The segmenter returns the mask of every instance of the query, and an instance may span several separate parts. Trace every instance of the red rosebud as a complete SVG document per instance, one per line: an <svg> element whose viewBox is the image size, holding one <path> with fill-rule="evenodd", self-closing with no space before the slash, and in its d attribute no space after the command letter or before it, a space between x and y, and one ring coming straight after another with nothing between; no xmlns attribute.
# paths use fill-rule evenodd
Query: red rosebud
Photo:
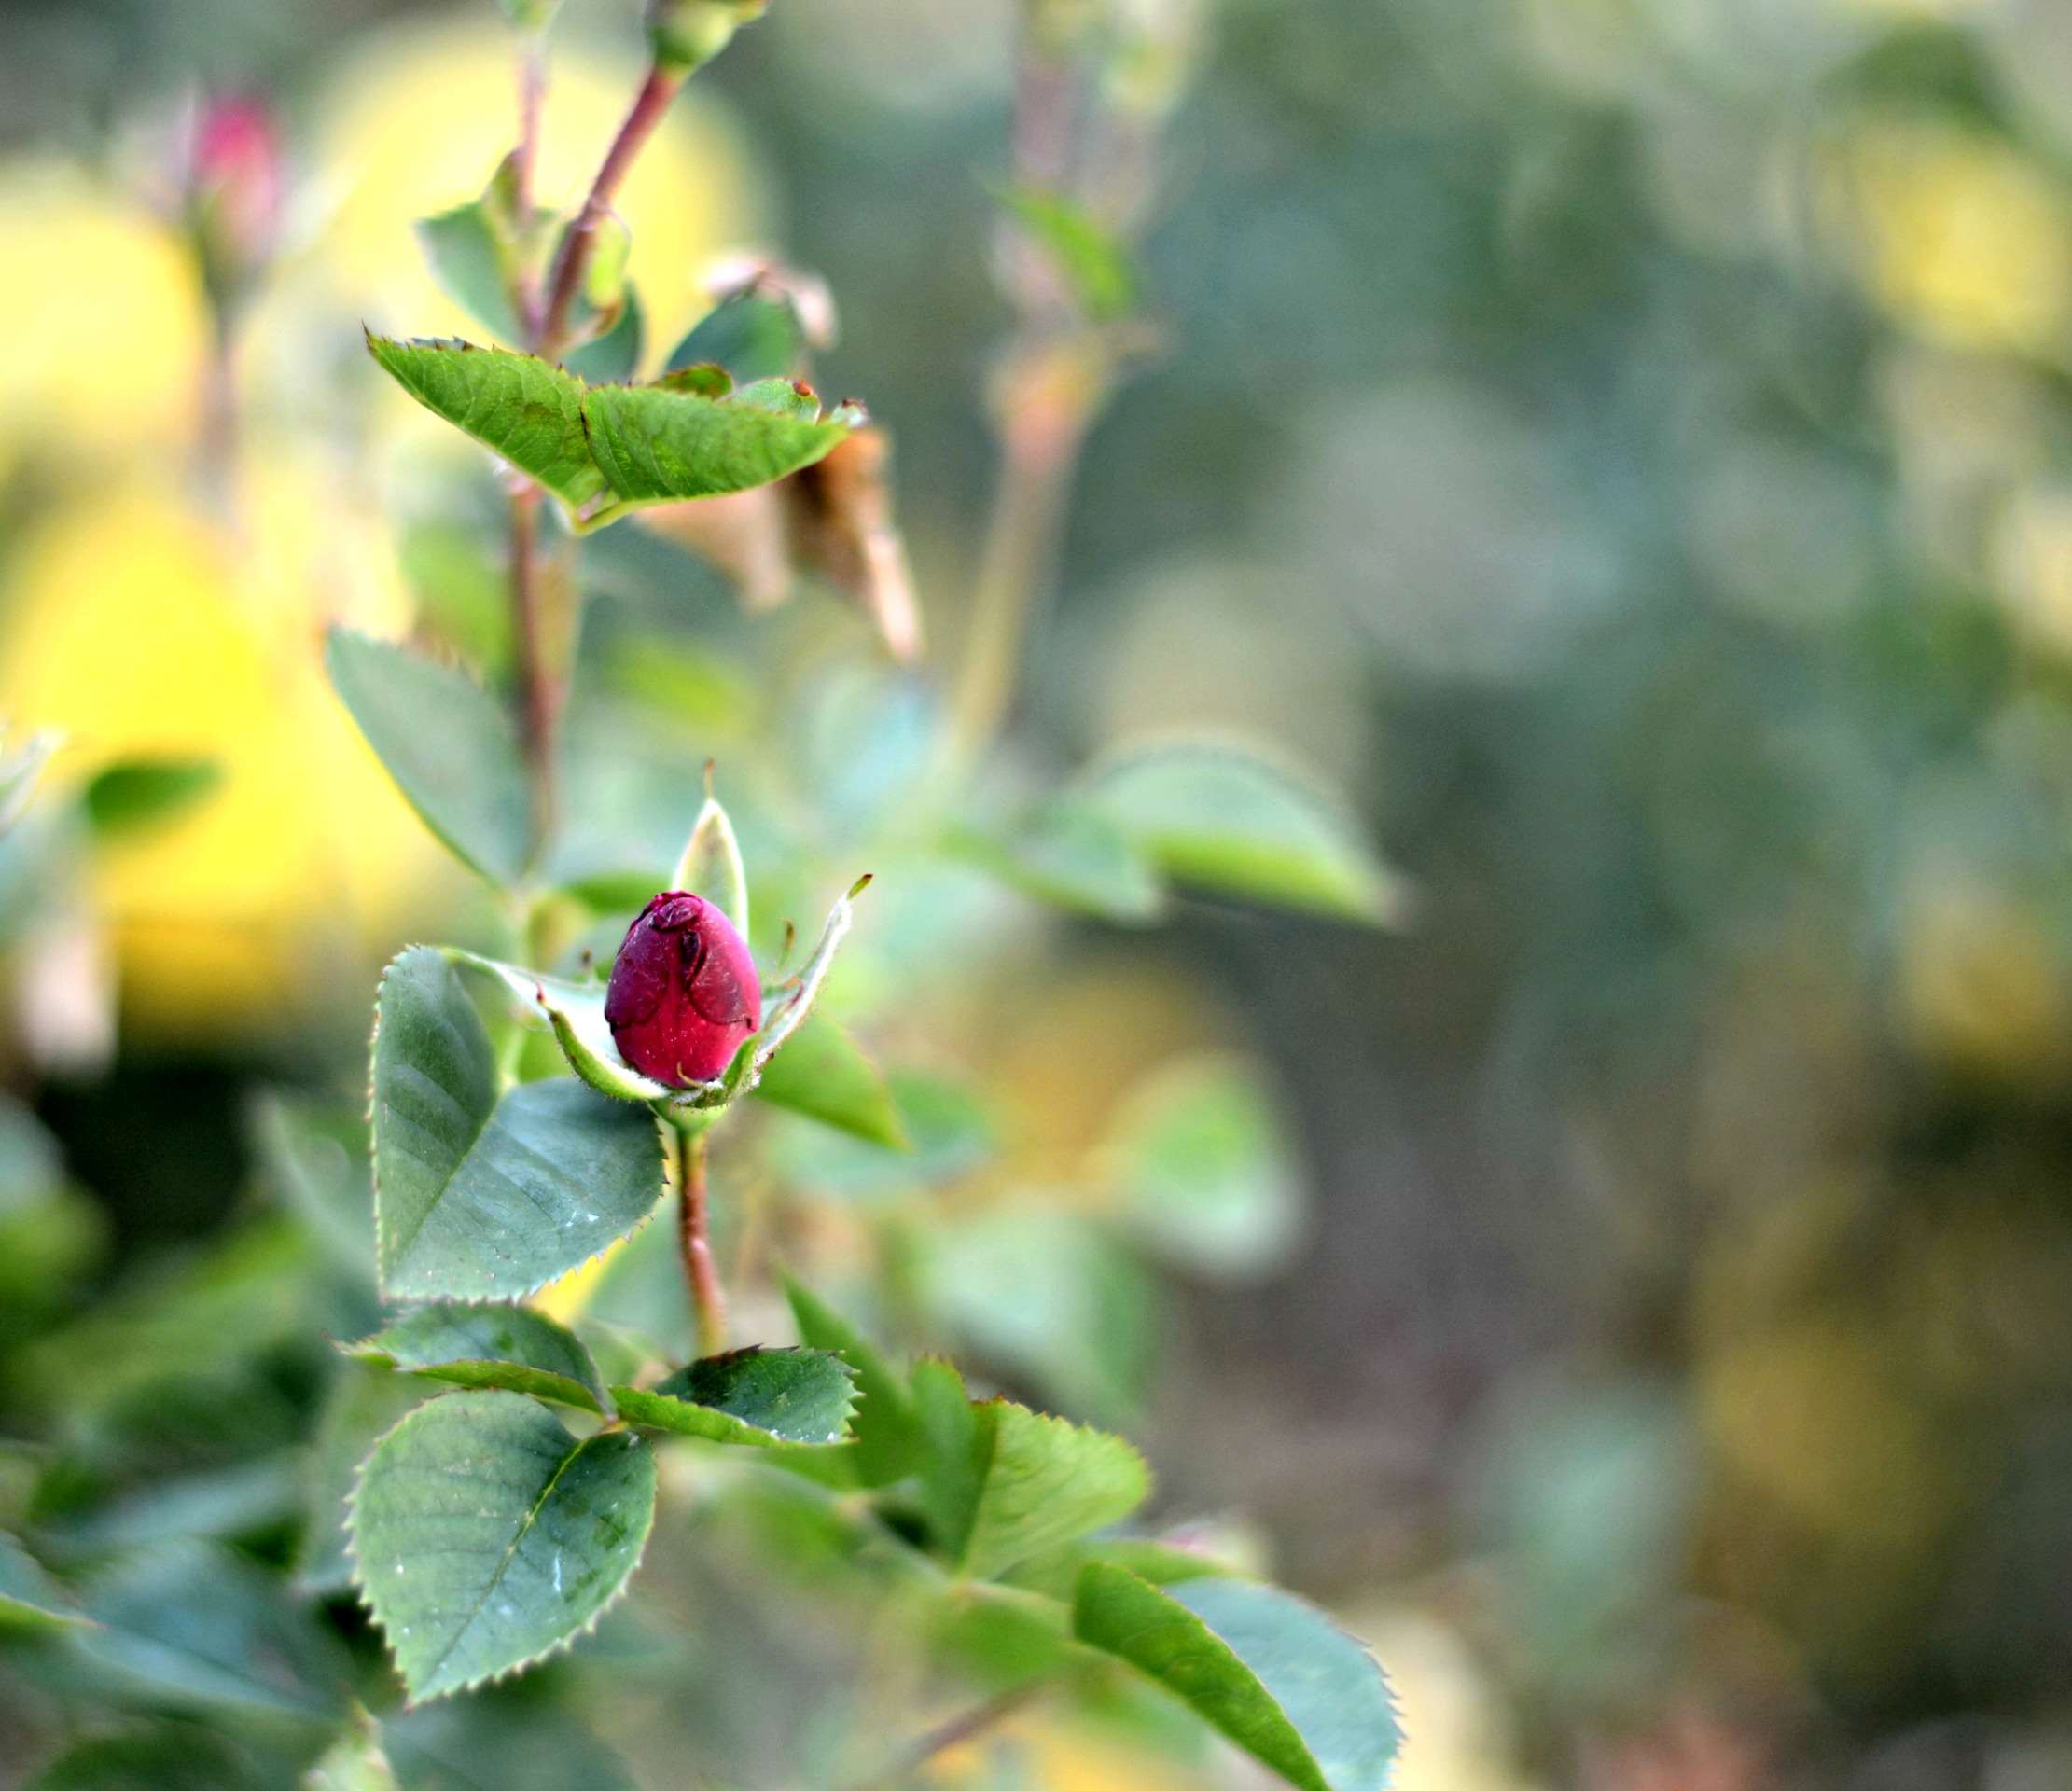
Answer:
<svg viewBox="0 0 2072 1791"><path fill-rule="evenodd" d="M741 1046L760 1025L760 983L747 945L719 908L687 891L657 894L630 928L614 964L604 1013L622 1057L639 1073L674 1088L714 1079L723 1074Z"/></svg>

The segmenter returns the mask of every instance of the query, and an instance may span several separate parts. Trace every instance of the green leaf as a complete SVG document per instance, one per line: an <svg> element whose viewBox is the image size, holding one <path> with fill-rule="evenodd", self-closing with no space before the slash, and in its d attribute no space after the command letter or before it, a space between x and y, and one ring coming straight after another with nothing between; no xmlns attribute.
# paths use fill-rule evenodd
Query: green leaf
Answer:
<svg viewBox="0 0 2072 1791"><path fill-rule="evenodd" d="M0 1533L0 1635L11 1631L60 1629L86 1621L72 1599L31 1555L12 1537Z"/></svg>
<svg viewBox="0 0 2072 1791"><path fill-rule="evenodd" d="M848 433L843 423L815 420L818 415L781 414L747 398L745 392L717 398L650 386L597 386L584 399L591 450L608 484L622 505L634 506L734 493L767 484L820 460Z"/></svg>
<svg viewBox="0 0 2072 1791"><path fill-rule="evenodd" d="M512 281L516 253L498 214L488 200L479 200L417 221L415 230L435 279L442 290L500 340L516 345L525 338L512 303Z"/></svg>
<svg viewBox="0 0 2072 1791"><path fill-rule="evenodd" d="M177 1540L118 1561L86 1590L81 1602L93 1625L76 1631L72 1645L130 1692L159 1705L327 1722L341 1713L347 1664L329 1631L286 1597L280 1580L226 1548Z"/></svg>
<svg viewBox="0 0 2072 1791"><path fill-rule="evenodd" d="M633 507L738 492L769 483L822 458L845 436L855 418L847 410L822 420L816 399L786 384L783 394L752 387L722 397L684 391L670 383L590 386L575 373L533 356L456 341L397 340L368 334L373 357L419 402L536 479L576 513L599 496L609 501L577 518L579 527L598 526Z"/></svg>
<svg viewBox="0 0 2072 1791"><path fill-rule="evenodd" d="M715 398L727 397L734 390L734 382L724 368L711 362L702 362L667 370L652 383L661 389Z"/></svg>
<svg viewBox="0 0 2072 1791"><path fill-rule="evenodd" d="M383 1437L364 1467L353 1506L350 1533L362 1589L414 1701L438 1697L521 1667L573 1643L620 1592L638 1562L653 1520L656 1485L654 1451L630 1432L605 1432L580 1443L535 1400L501 1391L454 1393L418 1409Z"/></svg>
<svg viewBox="0 0 2072 1791"><path fill-rule="evenodd" d="M1068 1409L1105 1422L1127 1421L1138 1409L1159 1335L1160 1289L1139 1256L1088 1214L1025 1201L998 1203L963 1214L940 1215L915 1239L911 1283L938 1329Z"/></svg>
<svg viewBox="0 0 2072 1791"><path fill-rule="evenodd" d="M1307 1604L1272 1588L1230 1578L1196 1578L1161 1589L1119 1566L1094 1562L1083 1571L1076 1591L1073 1626L1079 1641L1125 1660L1182 1700L1203 1718L1291 1784L1307 1791L1379 1791L1386 1783L1402 1738L1384 1677L1368 1651Z"/></svg>
<svg viewBox="0 0 2072 1791"><path fill-rule="evenodd" d="M1151 863L1137 850L1118 824L1088 803L1061 798L1041 805L1011 829L996 834L975 828L958 829L945 843L953 854L985 868L1033 897L1072 910L1127 924L1155 920L1165 907L1165 891Z"/></svg>
<svg viewBox="0 0 2072 1791"><path fill-rule="evenodd" d="M1171 1064L1129 1097L1112 1128L1103 1157L1128 1227L1145 1243L1172 1261L1210 1275L1259 1274L1278 1265L1294 1243L1301 1216L1300 1189L1289 1146L1256 1066L1222 1057L1201 1057Z"/></svg>
<svg viewBox="0 0 2072 1791"><path fill-rule="evenodd" d="M720 909L744 940L749 937L749 901L745 870L736 833L726 809L709 794L701 809L668 887L697 895Z"/></svg>
<svg viewBox="0 0 2072 1791"><path fill-rule="evenodd" d="M343 1347L346 1354L418 1375L475 1388L503 1388L602 1413L608 1409L600 1375L589 1353L573 1333L543 1315L521 1307L441 1302L413 1309L375 1335Z"/></svg>
<svg viewBox="0 0 2072 1791"><path fill-rule="evenodd" d="M57 1405L75 1424L132 1400L144 1388L165 1384L173 1398L210 1379L236 1375L249 1356L328 1321L328 1297L314 1251L296 1226L270 1216L239 1228L185 1263L161 1266L98 1297L86 1314L28 1344L10 1368L10 1385L20 1398Z"/></svg>
<svg viewBox="0 0 2072 1791"><path fill-rule="evenodd" d="M844 1029L823 1016L811 1014L763 1068L754 1092L762 1100L891 1149L904 1151L909 1147L886 1079Z"/></svg>
<svg viewBox="0 0 2072 1791"><path fill-rule="evenodd" d="M886 1485L904 1478L920 1463L924 1439L908 1386L860 1333L802 1284L786 1278L786 1292L802 1342L811 1349L837 1354L853 1368L859 1403L851 1422L858 1482L866 1486Z"/></svg>
<svg viewBox="0 0 2072 1791"><path fill-rule="evenodd" d="M492 550L490 533L477 519L431 516L414 518L399 526L396 560L415 603L418 634L476 670L493 688L508 676L514 658L508 580L502 562L503 543Z"/></svg>
<svg viewBox="0 0 2072 1791"><path fill-rule="evenodd" d="M304 1525L296 1559L296 1584L305 1590L321 1593L336 1592L350 1584L353 1570L346 1550L346 1521L360 1466L379 1438L436 1391L415 1377L386 1372L360 1362L343 1362L325 1398L303 1471Z"/></svg>
<svg viewBox="0 0 2072 1791"><path fill-rule="evenodd" d="M337 1267L355 1277L370 1280L374 1241L368 1131L364 1112L325 1104L282 1090L260 1090L251 1104L249 1129L256 1158L275 1198L326 1250Z"/></svg>
<svg viewBox="0 0 2072 1791"><path fill-rule="evenodd" d="M1082 312L1091 320L1106 323L1126 315L1137 306L1139 278L1128 249L1115 235L1075 202L1039 188L1022 187L1002 192L1000 199L1022 228L1042 248L1070 288Z"/></svg>
<svg viewBox="0 0 2072 1791"><path fill-rule="evenodd" d="M1022 1561L1005 1576L1006 1584L1070 1605L1082 1571L1089 1563L1098 1562L1126 1569L1155 1585L1162 1586L1200 1577L1231 1577L1239 1571L1230 1562L1193 1549L1151 1538L1126 1536L1078 1541Z"/></svg>
<svg viewBox="0 0 2072 1791"><path fill-rule="evenodd" d="M460 670L437 663L398 646L334 627L327 639L327 664L333 686L403 795L430 830L462 860L494 882L513 883L524 870L532 854L534 816L516 729L500 705Z"/></svg>
<svg viewBox="0 0 2072 1791"><path fill-rule="evenodd" d="M227 1739L189 1723L156 1725L88 1737L76 1742L21 1785L21 1791L259 1791L268 1782Z"/></svg>
<svg viewBox="0 0 2072 1791"><path fill-rule="evenodd" d="M637 294L628 286L612 325L600 335L568 353L563 359L566 370L591 385L630 381L637 370L645 340L645 317Z"/></svg>
<svg viewBox="0 0 2072 1791"><path fill-rule="evenodd" d="M399 1791L396 1777L382 1746L379 1727L365 1710L356 1710L347 1730L313 1766L303 1781L301 1791Z"/></svg>
<svg viewBox="0 0 2072 1791"><path fill-rule="evenodd" d="M0 1094L0 1341L39 1331L54 1312L70 1309L78 1281L102 1252L108 1228L104 1211L68 1181L59 1145L32 1112L13 1099Z"/></svg>
<svg viewBox="0 0 2072 1791"><path fill-rule="evenodd" d="M384 1744L405 1791L637 1791L624 1762L585 1729L567 1699L537 1697L530 1687L488 1687L466 1698L424 1705L390 1719L384 1726Z"/></svg>
<svg viewBox="0 0 2072 1791"><path fill-rule="evenodd" d="M575 510L604 490L605 479L588 446L584 420L584 385L580 379L533 355L452 340L400 340L369 333L368 343L371 355L413 398L533 478Z"/></svg>
<svg viewBox="0 0 2072 1791"><path fill-rule="evenodd" d="M653 1118L643 1110L598 1100L580 1085L561 1079L518 1085L499 1096L488 1034L442 952L414 946L388 966L379 997L373 1056L373 1123L378 1270L384 1294L400 1298L519 1298L587 1260L642 1223L662 1192L661 1158Z"/></svg>
<svg viewBox="0 0 2072 1791"><path fill-rule="evenodd" d="M914 1369L911 1382L915 1411L928 1449L922 1473L923 1496L936 1550L953 1569L975 1578L990 1578L1031 1555L1118 1521L1149 1494L1149 1474L1140 1454L1122 1438L1035 1412L1005 1399L971 1402L957 1369L939 1360L923 1360Z"/></svg>
<svg viewBox="0 0 2072 1791"><path fill-rule="evenodd" d="M522 1006L527 1017L547 1021L572 1069L591 1088L617 1100L646 1103L678 1100L683 1091L647 1077L624 1063L604 1015L607 986L597 982L579 983L540 974L456 949L448 951L449 958L494 977Z"/></svg>
<svg viewBox="0 0 2072 1791"><path fill-rule="evenodd" d="M821 1446L844 1442L855 1399L855 1372L838 1356L824 1351L751 1348L696 1361L647 1390L614 1386L611 1394L622 1415L633 1423L717 1442L768 1447L786 1444Z"/></svg>
<svg viewBox="0 0 2072 1791"><path fill-rule="evenodd" d="M212 793L222 781L222 767L214 759L192 757L134 758L105 767L87 784L82 798L88 821L98 837L104 840L149 828L175 817Z"/></svg>
<svg viewBox="0 0 2072 1791"><path fill-rule="evenodd" d="M92 1554L153 1548L169 1541L202 1537L227 1539L262 1535L294 1520L299 1511L299 1452L284 1449L187 1475L154 1475L136 1489L50 1526L67 1550Z"/></svg>
<svg viewBox="0 0 2072 1791"><path fill-rule="evenodd" d="M789 299L750 289L728 298L704 317L675 345L665 365L672 371L708 363L723 368L739 385L772 377L791 377L800 372L807 342L796 311Z"/></svg>
<svg viewBox="0 0 2072 1791"><path fill-rule="evenodd" d="M1379 924L1399 919L1406 904L1399 882L1377 860L1342 808L1292 774L1245 750L1217 745L1178 743L1142 749L1114 760L1089 779L1078 796L1111 822L1128 842L1175 881L1219 894Z"/></svg>
<svg viewBox="0 0 2072 1791"><path fill-rule="evenodd" d="M961 1181L997 1155L995 1118L980 1092L969 1085L910 1069L895 1069L886 1077L900 1127L911 1146L906 1151L888 1151L876 1143L814 1124L786 1124L773 1139L773 1159L782 1174L821 1196L857 1202L897 1201L915 1189Z"/></svg>

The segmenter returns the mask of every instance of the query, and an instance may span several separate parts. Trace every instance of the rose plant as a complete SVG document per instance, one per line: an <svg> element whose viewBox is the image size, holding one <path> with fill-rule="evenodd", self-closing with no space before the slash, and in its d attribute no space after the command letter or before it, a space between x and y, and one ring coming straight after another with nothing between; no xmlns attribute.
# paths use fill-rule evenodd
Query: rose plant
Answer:
<svg viewBox="0 0 2072 1791"><path fill-rule="evenodd" d="M684 81L764 9L760 0L652 0L647 72L585 197L561 213L534 189L550 0L506 0L520 74L517 144L477 200L419 225L432 267L486 340L366 335L372 361L401 391L494 455L505 514L509 702L454 653L334 630L326 659L337 693L424 826L479 879L497 946L411 944L388 964L375 1000L369 1104L375 1317L350 1334L309 1470L297 1579L350 1631L354 1604L371 1615L401 1686L296 1657L258 1758L314 1758L313 1784L478 1784L436 1701L460 1697L503 1736L532 1732L485 1688L573 1647L618 1606L676 1501L743 1512L782 1576L821 1572L883 1656L912 1662L912 1680L820 1753L765 1749L701 1783L906 1783L951 1746L1012 1725L1036 1699L1219 1735L1304 1791L1367 1791L1386 1782L1399 1737L1384 1678L1363 1646L1214 1539L1146 1524L1149 1471L1123 1438L972 1387L941 1353L883 1349L844 1312L865 1305L925 1345L931 1320L900 1312L901 1252L839 1303L772 1266L815 1256L812 1229L739 1250L730 1291L715 1211L729 1185L747 1197L772 1116L859 1184L953 1176L966 1145L937 1085L885 1076L837 1019L896 998L913 958L886 957L838 1001L857 908L892 918L942 867L1104 923L1142 924L1186 888L1376 923L1395 905L1388 876L1328 801L1270 759L1220 743L1157 742L1038 795L1002 739L1021 643L1078 444L1147 343L1128 242L1141 198L1080 190L1034 131L1003 199L1003 273L1017 322L996 394L1004 486L953 688L899 684L883 710L923 716L897 772L897 813L830 844L786 832L779 738L741 743L767 871L704 777L664 771L637 813L698 803L674 867L648 857L651 824L617 825L570 736L591 643L581 604L585 540L632 518L643 540L688 542L744 588L803 568L851 597L896 660L920 650L911 579L890 515L883 428L857 401L826 403L806 376L824 303L808 277L758 261L652 370L614 198ZM1031 0L1023 46L1032 104L1059 104L1061 69L1131 51L1094 119L1141 159L1175 85L1116 14ZM221 1662L165 1693L165 1624L137 1643L119 1598L78 1603L29 1549L0 1557L0 1608L27 1623L82 1627L78 1646L185 1706L223 1693ZM355 1237L355 1181L315 1191L324 1122L281 1101L262 1112L269 1150L327 1233ZM1254 1097L1226 1077L1161 1109L1133 1149L1177 1126L1179 1176L1217 1174L1223 1129ZM752 889L797 900L818 879L842 890L800 963ZM1099 1346L1024 1330L994 1354L1034 1385ZM497 1784L612 1782L573 1763L565 1735ZM606 1676L638 1679L641 1642L665 1617L598 1639ZM1060 1372L1080 1410L1103 1404L1100 1378ZM949 930L918 907L904 914L950 960ZM1014 1305L1016 1290L989 1282L961 1307ZM657 1294L655 1237L681 1284ZM674 1228L646 1226L673 1195Z"/></svg>

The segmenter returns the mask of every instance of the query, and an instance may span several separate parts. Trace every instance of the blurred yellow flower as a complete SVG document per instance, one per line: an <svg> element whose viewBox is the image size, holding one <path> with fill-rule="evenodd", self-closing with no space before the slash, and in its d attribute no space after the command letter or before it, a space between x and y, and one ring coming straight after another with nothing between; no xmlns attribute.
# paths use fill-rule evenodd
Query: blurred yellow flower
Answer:
<svg viewBox="0 0 2072 1791"><path fill-rule="evenodd" d="M2013 494L2000 513L1993 533L1992 551L1997 593L2018 626L2036 642L2060 654L2072 654L2072 487L2054 482L2027 484Z"/></svg>
<svg viewBox="0 0 2072 1791"><path fill-rule="evenodd" d="M1963 347L2009 349L2053 360L2062 355L2072 317L2072 214L2056 181L2008 143L1940 122L1888 120L1869 124L1843 141L1826 160L1818 197L1830 232L1853 252L1873 298L1897 319L1932 338Z"/></svg>
<svg viewBox="0 0 2072 1791"><path fill-rule="evenodd" d="M1945 877L1920 890L1910 904L1900 946L1898 998L1902 1019L1917 1048L1952 1067L1974 1074L2021 1079L2055 1079L2062 1072L2072 1033L2064 973L2051 931L2041 916L2006 893L1954 877Z"/></svg>
<svg viewBox="0 0 2072 1791"><path fill-rule="evenodd" d="M1945 1516L1952 1485L1930 1413L1911 1401L1894 1376L1894 1341L1867 1322L1832 1315L1782 1325L1710 1356L1700 1368L1700 1404L1710 1442L1741 1479L1771 1496L1801 1522L1870 1542L1900 1544L1915 1540Z"/></svg>
<svg viewBox="0 0 2072 1791"><path fill-rule="evenodd" d="M206 326L198 277L191 257L164 223L59 162L31 159L0 163L0 263L8 272L0 285L0 477L32 446L40 453L94 458L151 454L185 438L193 425Z"/></svg>
<svg viewBox="0 0 2072 1791"><path fill-rule="evenodd" d="M247 493L245 536L210 523L160 488L136 481L53 509L23 540L12 565L0 645L0 710L69 737L68 770L81 777L114 760L139 756L201 757L219 765L223 782L190 812L108 846L98 854L96 894L118 950L127 1026L149 1034L205 1032L264 1019L314 993L326 973L366 949L365 928L393 928L398 895L426 865L416 825L321 679L315 649L319 619L332 614L393 630L403 612L382 535L278 464Z"/></svg>

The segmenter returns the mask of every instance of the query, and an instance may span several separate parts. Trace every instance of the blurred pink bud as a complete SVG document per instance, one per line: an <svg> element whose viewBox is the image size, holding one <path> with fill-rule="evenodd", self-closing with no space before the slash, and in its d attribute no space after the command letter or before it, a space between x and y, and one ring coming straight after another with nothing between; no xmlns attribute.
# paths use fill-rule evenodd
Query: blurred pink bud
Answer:
<svg viewBox="0 0 2072 1791"><path fill-rule="evenodd" d="M630 928L613 966L604 1012L620 1053L632 1067L656 1081L674 1087L713 1080L724 1073L737 1050L760 1024L760 982L746 943L722 910L691 893L667 892L656 895Z"/></svg>
<svg viewBox="0 0 2072 1791"><path fill-rule="evenodd" d="M213 289L227 293L244 284L270 258L279 230L285 201L285 156L277 121L270 106L257 99L222 97L202 101L193 117L186 163L185 201Z"/></svg>

